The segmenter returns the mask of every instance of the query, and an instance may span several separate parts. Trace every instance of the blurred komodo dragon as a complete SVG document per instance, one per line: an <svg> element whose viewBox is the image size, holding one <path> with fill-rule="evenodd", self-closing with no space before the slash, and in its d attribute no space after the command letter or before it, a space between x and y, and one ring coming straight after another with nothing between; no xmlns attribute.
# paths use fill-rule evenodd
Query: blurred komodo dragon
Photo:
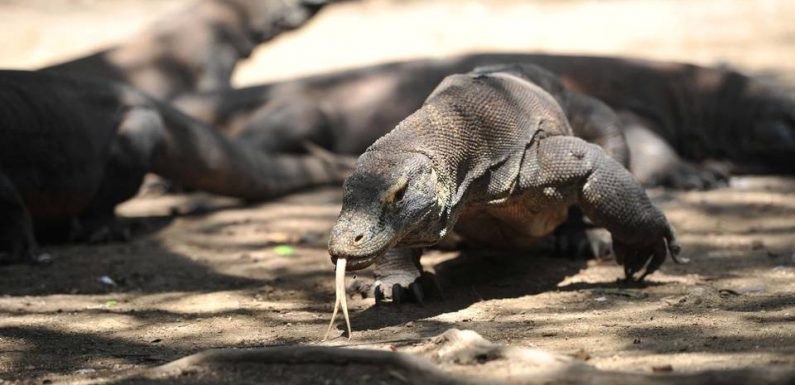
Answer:
<svg viewBox="0 0 795 385"><path fill-rule="evenodd" d="M47 67L42 70L89 76L96 76L129 84L159 99L168 100L180 94L201 91L209 91L229 88L232 73L238 61L249 57L257 45L272 39L283 32L300 27L330 0L201 0L191 6L160 19L151 26L122 44L90 55Z"/></svg>
<svg viewBox="0 0 795 385"><path fill-rule="evenodd" d="M728 173L795 173L795 103L792 98L755 79L730 70L672 63L618 58L531 54L475 54L440 60L424 60L393 63L230 91L183 97L175 103L184 111L225 129L267 151L297 151L302 140L310 140L339 153L359 155L373 142L422 105L423 100L446 75L464 73L478 66L503 63L527 63L539 65L560 76L567 87L602 100L619 112L630 147L632 173L646 185L664 185L681 188L709 188L720 184ZM602 144L604 139L619 143L612 133L580 131L584 127L571 122L576 134L586 140ZM724 167L714 167L710 160L722 161Z"/></svg>
<svg viewBox="0 0 795 385"><path fill-rule="evenodd" d="M470 73L447 76L419 109L374 143L358 160L354 171L344 184L342 211L330 234L329 251L333 262L356 271L375 263L376 282L374 289L376 300L390 297L397 302L411 295L421 301L422 291L415 281L422 275L418 260L421 248L435 244L447 233L454 230L472 243L500 249L522 249L553 231L566 217L570 206L579 206L590 219L611 233L617 259L624 267L627 278L642 279L661 265L669 254L675 258L679 250L673 230L662 212L653 205L632 175L600 147L573 136L568 119L578 119L580 110L559 103L561 86L551 73L531 65L481 67Z"/></svg>
<svg viewBox="0 0 795 385"><path fill-rule="evenodd" d="M332 157L281 154L273 156L233 143L217 130L131 88L103 80L74 78L50 73L17 71L0 71L0 236L0 262L21 261L35 256L36 236L48 238L98 240L123 236L125 232L114 224L114 206L136 194L145 173L150 171L196 189L251 200L269 199L298 189L329 183L341 183L351 164Z"/></svg>

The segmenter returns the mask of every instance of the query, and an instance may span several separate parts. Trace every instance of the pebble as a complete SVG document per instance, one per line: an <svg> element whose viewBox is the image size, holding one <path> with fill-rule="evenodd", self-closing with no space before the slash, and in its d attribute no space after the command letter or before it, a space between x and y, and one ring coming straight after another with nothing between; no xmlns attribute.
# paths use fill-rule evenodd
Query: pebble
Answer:
<svg viewBox="0 0 795 385"><path fill-rule="evenodd" d="M113 279L106 275L104 275L99 278L99 282L100 282L105 285L111 286L115 286L117 285L115 281Z"/></svg>
<svg viewBox="0 0 795 385"><path fill-rule="evenodd" d="M671 372L674 370L673 369L672 365L662 365L658 366L654 366L652 367L652 371L656 373L667 372Z"/></svg>

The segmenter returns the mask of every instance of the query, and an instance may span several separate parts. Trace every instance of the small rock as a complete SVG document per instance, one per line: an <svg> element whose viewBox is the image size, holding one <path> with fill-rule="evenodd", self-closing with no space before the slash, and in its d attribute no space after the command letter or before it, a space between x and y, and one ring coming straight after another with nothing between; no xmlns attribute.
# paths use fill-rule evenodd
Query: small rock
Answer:
<svg viewBox="0 0 795 385"><path fill-rule="evenodd" d="M731 296L736 296L740 295L740 293L734 290L730 289L719 289L718 292L720 297L723 298L727 298Z"/></svg>
<svg viewBox="0 0 795 385"><path fill-rule="evenodd" d="M579 350L572 354L572 356L576 359L583 361L587 361L591 359L591 355L583 349L579 349Z"/></svg>
<svg viewBox="0 0 795 385"><path fill-rule="evenodd" d="M669 372L673 372L673 367L669 364L667 365L653 366L652 369L653 372L658 373Z"/></svg>
<svg viewBox="0 0 795 385"><path fill-rule="evenodd" d="M764 248L765 247L764 243L760 240L754 240L751 244L752 251L753 250L759 250Z"/></svg>
<svg viewBox="0 0 795 385"><path fill-rule="evenodd" d="M103 275L98 279L100 283L101 283L108 286L115 286L117 285L115 281L113 279L106 275Z"/></svg>
<svg viewBox="0 0 795 385"><path fill-rule="evenodd" d="M38 264L48 264L52 262L53 258L50 254L46 253L42 253L35 257L35 258L34 262Z"/></svg>
<svg viewBox="0 0 795 385"><path fill-rule="evenodd" d="M92 368L87 368L83 369L80 369L76 371L75 370L75 374L82 375L94 373L96 372L96 370Z"/></svg>
<svg viewBox="0 0 795 385"><path fill-rule="evenodd" d="M594 299L597 302L603 302L607 301L607 298L604 296L600 296L602 297L598 297Z"/></svg>
<svg viewBox="0 0 795 385"><path fill-rule="evenodd" d="M674 296L669 296L661 298L661 301L664 302L669 305L680 305L685 304L688 300L687 296L676 297Z"/></svg>

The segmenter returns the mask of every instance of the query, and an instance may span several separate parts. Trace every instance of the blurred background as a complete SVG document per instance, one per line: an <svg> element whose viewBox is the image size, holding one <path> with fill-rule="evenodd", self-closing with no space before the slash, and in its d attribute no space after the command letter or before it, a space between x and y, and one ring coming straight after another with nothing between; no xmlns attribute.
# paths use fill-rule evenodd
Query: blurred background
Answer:
<svg viewBox="0 0 795 385"><path fill-rule="evenodd" d="M233 81L240 86L379 63L393 60L442 56L479 51L509 51L619 55L710 64L726 64L748 71L779 74L795 79L795 1L786 0L482 0L365 0L340 3L326 8L303 28L280 36L274 41L260 46L251 59L238 68ZM0 0L0 68L34 68L78 56L122 40L164 14L184 7L191 0Z"/></svg>

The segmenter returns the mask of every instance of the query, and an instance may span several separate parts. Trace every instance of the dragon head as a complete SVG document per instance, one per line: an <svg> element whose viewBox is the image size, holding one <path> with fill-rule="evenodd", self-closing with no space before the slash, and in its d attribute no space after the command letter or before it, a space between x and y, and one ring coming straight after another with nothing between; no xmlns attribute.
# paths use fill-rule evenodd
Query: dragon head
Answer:
<svg viewBox="0 0 795 385"><path fill-rule="evenodd" d="M331 0L232 0L233 3L237 3L246 14L249 31L255 36L256 40L263 42L269 40L282 32L298 28L302 25Z"/></svg>
<svg viewBox="0 0 795 385"><path fill-rule="evenodd" d="M444 206L444 193L430 158L420 153L391 152L380 149L367 152L359 158L354 173L344 182L342 210L331 232L329 243L329 252L334 263L339 258L348 259L348 270L357 270L368 266L394 246L409 247L425 246L436 243L440 238L445 226L443 218Z"/></svg>

